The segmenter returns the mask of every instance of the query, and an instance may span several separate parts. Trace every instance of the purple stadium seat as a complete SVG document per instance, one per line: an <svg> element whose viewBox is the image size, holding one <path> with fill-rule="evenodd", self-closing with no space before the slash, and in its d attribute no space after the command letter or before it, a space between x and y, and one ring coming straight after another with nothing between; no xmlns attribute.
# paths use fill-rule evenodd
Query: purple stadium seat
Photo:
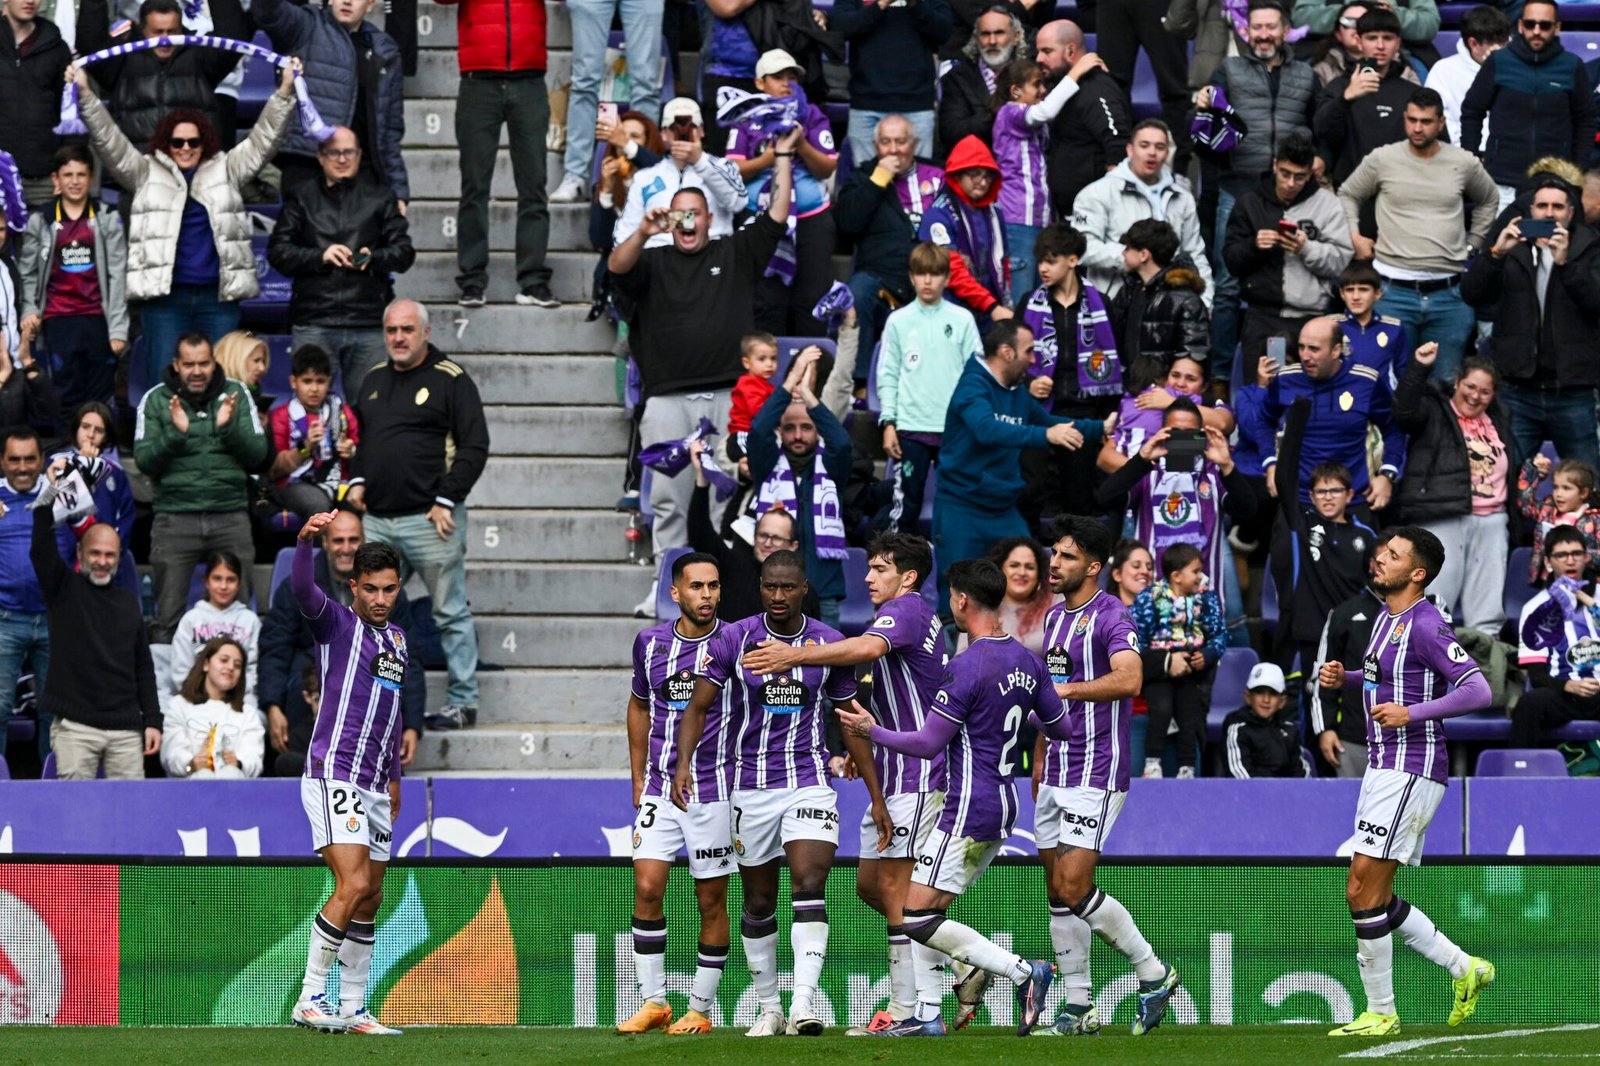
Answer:
<svg viewBox="0 0 1600 1066"><path fill-rule="evenodd" d="M8 747L31 743L37 735L37 723L32 717L14 716L7 721L6 731Z"/></svg>
<svg viewBox="0 0 1600 1066"><path fill-rule="evenodd" d="M1565 759L1560 752L1554 749L1488 749L1479 754L1473 776L1486 777L1515 777L1566 778L1568 774Z"/></svg>
<svg viewBox="0 0 1600 1066"><path fill-rule="evenodd" d="M1263 584L1261 592L1261 616L1264 624L1275 628L1280 616L1278 591L1276 585L1271 566L1267 566L1263 572Z"/></svg>
<svg viewBox="0 0 1600 1066"><path fill-rule="evenodd" d="M53 751L46 755L41 768L41 780L58 780L56 758ZM96 779L105 780L105 768L103 760L97 768Z"/></svg>
<svg viewBox="0 0 1600 1066"><path fill-rule="evenodd" d="M692 553L693 549L689 547L671 548L663 555L657 576L655 617L658 622L676 619L680 612L670 593L672 566L679 557Z"/></svg>
<svg viewBox="0 0 1600 1066"><path fill-rule="evenodd" d="M280 586L289 579L295 548L281 548L275 557L270 580L267 602L269 607ZM314 548L313 553L313 560L319 559L322 553L320 548Z"/></svg>
<svg viewBox="0 0 1600 1066"><path fill-rule="evenodd" d="M1502 743L1508 738L1510 730L1510 720L1503 711L1491 710L1482 710L1448 720L1445 727L1448 738L1453 741L1498 742Z"/></svg>
<svg viewBox="0 0 1600 1066"><path fill-rule="evenodd" d="M1260 661L1253 649L1246 647L1231 647L1226 649L1219 663L1213 680L1211 701L1207 716L1207 737L1212 743L1222 739L1222 722L1225 717L1243 705L1245 684L1251 669Z"/></svg>
<svg viewBox="0 0 1600 1066"><path fill-rule="evenodd" d="M825 337L780 336L776 338L778 345L778 368L772 380L775 385L782 384L795 357L806 347L813 345L819 346L830 361L837 357L835 341ZM823 382L818 382L819 393Z"/></svg>
<svg viewBox="0 0 1600 1066"><path fill-rule="evenodd" d="M1518 547L1512 551L1508 563L1503 592L1503 609L1506 617L1514 622L1520 618L1522 608L1539 591L1528 581L1533 554L1531 547Z"/></svg>

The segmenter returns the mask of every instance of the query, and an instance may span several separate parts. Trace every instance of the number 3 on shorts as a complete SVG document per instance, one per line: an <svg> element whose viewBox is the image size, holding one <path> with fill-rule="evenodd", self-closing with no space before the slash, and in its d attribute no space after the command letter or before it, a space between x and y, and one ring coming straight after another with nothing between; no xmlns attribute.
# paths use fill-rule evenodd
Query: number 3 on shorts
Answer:
<svg viewBox="0 0 1600 1066"><path fill-rule="evenodd" d="M655 803L647 800L641 804L641 814L638 827L647 829L653 827L655 823L657 814L657 808Z"/></svg>

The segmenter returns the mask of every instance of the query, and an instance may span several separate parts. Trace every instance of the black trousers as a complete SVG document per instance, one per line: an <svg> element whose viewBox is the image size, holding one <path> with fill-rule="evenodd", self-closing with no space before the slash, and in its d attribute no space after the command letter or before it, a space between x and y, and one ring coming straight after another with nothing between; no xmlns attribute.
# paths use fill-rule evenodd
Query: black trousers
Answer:
<svg viewBox="0 0 1600 1066"><path fill-rule="evenodd" d="M823 337L827 334L826 326L810 314L833 283L832 255L835 236L835 224L830 208L796 222L796 276L791 284L786 285L778 278L763 276L758 280L754 313L755 328L781 336Z"/></svg>
<svg viewBox="0 0 1600 1066"><path fill-rule="evenodd" d="M1561 691L1540 687L1524 694L1511 712L1512 723L1509 744L1513 748L1535 748L1549 746L1541 740L1543 732L1575 720L1600 720L1600 697L1580 697Z"/></svg>
<svg viewBox="0 0 1600 1066"><path fill-rule="evenodd" d="M1177 761L1180 766L1196 766L1198 753L1204 746L1207 714L1214 671L1210 668L1203 673L1145 683L1143 689L1148 709L1146 744L1147 759L1151 752L1159 753L1165 741L1170 723L1176 719L1178 730L1174 737Z"/></svg>
<svg viewBox="0 0 1600 1066"><path fill-rule="evenodd" d="M63 420L80 405L90 400L113 403L118 358L111 350L107 323L103 315L69 315L43 319L42 328L44 340L50 354L51 370L60 395Z"/></svg>
<svg viewBox="0 0 1600 1066"><path fill-rule="evenodd" d="M1100 6L1097 17L1096 51L1105 62L1111 74L1131 96L1138 50L1142 46L1149 58L1157 83L1163 117L1172 131L1177 150L1173 164L1175 173L1182 173L1190 151L1186 117L1190 106L1190 92L1187 85L1188 63L1184 44L1166 31L1162 23L1171 0L1119 0Z"/></svg>

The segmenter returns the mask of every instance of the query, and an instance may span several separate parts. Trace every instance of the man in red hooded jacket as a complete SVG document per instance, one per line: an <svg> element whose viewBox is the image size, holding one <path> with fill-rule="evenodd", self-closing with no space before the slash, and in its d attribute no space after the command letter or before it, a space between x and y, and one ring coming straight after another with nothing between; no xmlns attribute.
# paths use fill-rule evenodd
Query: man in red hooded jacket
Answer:
<svg viewBox="0 0 1600 1066"><path fill-rule="evenodd" d="M1003 178L992 152L977 136L968 135L955 144L947 160L945 186L921 220L918 238L951 250L951 274L947 295L973 312L981 325L1013 317L1009 293L1010 288L1004 218L996 202Z"/></svg>

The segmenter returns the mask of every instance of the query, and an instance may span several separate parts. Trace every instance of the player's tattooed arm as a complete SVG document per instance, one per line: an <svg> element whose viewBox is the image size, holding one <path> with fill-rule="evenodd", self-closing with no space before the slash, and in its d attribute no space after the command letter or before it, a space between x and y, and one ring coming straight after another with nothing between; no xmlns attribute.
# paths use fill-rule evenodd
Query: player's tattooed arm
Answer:
<svg viewBox="0 0 1600 1066"><path fill-rule="evenodd" d="M694 784L693 763L694 752L703 734L707 713L711 704L720 694L721 688L702 676L696 680L695 689L680 719L676 769L672 790L672 801L681 809L686 810L693 797Z"/></svg>
<svg viewBox="0 0 1600 1066"><path fill-rule="evenodd" d="M1142 658L1138 652L1125 648L1113 654L1110 659L1111 671L1102 676L1089 681L1060 683L1055 686L1058 695L1064 700L1073 700L1085 702L1104 702L1137 696L1142 689L1143 667Z"/></svg>

